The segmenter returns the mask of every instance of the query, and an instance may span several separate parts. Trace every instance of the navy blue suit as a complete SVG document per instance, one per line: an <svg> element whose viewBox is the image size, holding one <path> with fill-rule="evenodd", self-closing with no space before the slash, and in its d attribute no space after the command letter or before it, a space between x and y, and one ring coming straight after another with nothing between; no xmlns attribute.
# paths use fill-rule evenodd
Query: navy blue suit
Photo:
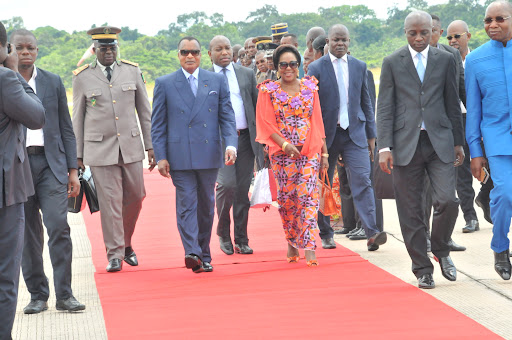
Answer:
<svg viewBox="0 0 512 340"><path fill-rule="evenodd" d="M375 209L375 201L370 179L370 161L368 155L368 139L375 138L376 133L374 113L368 89L367 78L367 67L365 63L348 55L348 73L349 78L348 97L348 109L349 127L345 130L338 126L338 122L340 110L340 99L336 75L331 59L330 52L308 66L308 75L314 76L318 79L319 95L329 156L329 166L328 175L331 183L339 154L343 157L349 176L349 182L357 212L359 213L362 224L368 238L377 233ZM333 231L330 225L330 218L319 213L318 221L321 239L333 238Z"/></svg>
<svg viewBox="0 0 512 340"><path fill-rule="evenodd" d="M231 105L228 87L223 75L200 69L198 76L198 90L195 98L182 69L159 78L155 81L152 122L152 141L157 162L166 158L170 165L170 174L176 189L177 223L185 250L185 254L195 254L207 263L211 261L209 246L214 215L215 195L214 190L218 169L224 166L224 153L222 142L229 146L237 147L238 139L235 122L235 115Z"/></svg>

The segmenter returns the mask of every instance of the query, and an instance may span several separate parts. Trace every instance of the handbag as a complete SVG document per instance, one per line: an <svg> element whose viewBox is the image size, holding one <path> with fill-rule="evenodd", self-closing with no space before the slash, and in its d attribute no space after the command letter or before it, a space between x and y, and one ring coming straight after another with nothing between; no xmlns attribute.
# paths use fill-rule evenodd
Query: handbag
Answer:
<svg viewBox="0 0 512 340"><path fill-rule="evenodd" d="M86 200L83 199L84 195L84 187L82 184L83 178L83 173L82 169L79 169L79 175L78 175L80 183L80 187L79 194L75 197L69 197L68 200L68 212L74 213L78 213L84 209L85 207Z"/></svg>
<svg viewBox="0 0 512 340"><path fill-rule="evenodd" d="M90 168L86 168L82 176L81 186L83 189L91 214L100 210L98 200L97 193L92 175Z"/></svg>
<svg viewBox="0 0 512 340"><path fill-rule="evenodd" d="M268 209L272 203L272 196L269 178L269 168L264 167L258 171L255 176L254 185L251 197L250 204L251 208L264 208L264 210ZM274 184L275 186L275 179Z"/></svg>
<svg viewBox="0 0 512 340"><path fill-rule="evenodd" d="M379 155L378 150L375 154L375 158L373 166L373 182L375 194L378 199L395 199L393 185L393 179L391 174L386 173L380 168L379 161Z"/></svg>
<svg viewBox="0 0 512 340"><path fill-rule="evenodd" d="M318 182L320 196L319 203L319 210L324 216L328 216L340 213L339 212L336 207L336 203L333 194L331 185L327 175L327 170L322 170L320 178Z"/></svg>

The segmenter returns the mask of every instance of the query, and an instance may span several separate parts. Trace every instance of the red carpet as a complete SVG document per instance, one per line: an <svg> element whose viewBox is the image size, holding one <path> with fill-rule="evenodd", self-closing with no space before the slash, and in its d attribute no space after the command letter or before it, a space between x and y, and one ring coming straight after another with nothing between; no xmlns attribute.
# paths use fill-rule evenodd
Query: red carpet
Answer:
<svg viewBox="0 0 512 340"><path fill-rule="evenodd" d="M184 253L176 226L174 191L171 180L166 180L156 172L144 174L147 194L133 240L140 265L136 268L125 264L121 273L106 273L107 262L101 232L99 214L83 213L92 247L93 261L96 268L95 278L102 306L109 339L281 339L285 338L308 339L453 339L455 330L457 339L502 339L495 334L452 308L364 260L359 255L340 246L335 250L318 250L319 268L307 268L303 258L298 264L288 264L285 259L286 245L277 208L266 211L251 209L249 227L250 246L255 250L254 255L225 255L220 250L214 230L211 244L214 273L195 274L184 268Z"/></svg>

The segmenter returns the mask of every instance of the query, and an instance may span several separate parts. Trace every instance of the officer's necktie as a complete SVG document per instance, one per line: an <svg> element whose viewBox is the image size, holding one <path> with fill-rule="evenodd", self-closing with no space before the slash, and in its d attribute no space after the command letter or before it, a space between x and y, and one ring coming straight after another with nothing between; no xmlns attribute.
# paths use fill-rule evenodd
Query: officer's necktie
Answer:
<svg viewBox="0 0 512 340"><path fill-rule="evenodd" d="M106 67L107 74L107 78L110 83L111 78L111 74L112 70L109 65L108 67Z"/></svg>
<svg viewBox="0 0 512 340"><path fill-rule="evenodd" d="M342 58L337 58L337 79L340 101L340 106L339 121L340 125L343 129L347 129L349 125L348 110L348 105L347 94L344 80L343 71L341 66Z"/></svg>
<svg viewBox="0 0 512 340"><path fill-rule="evenodd" d="M227 86L228 84L228 90L229 88L229 81L227 75L227 68L223 67L225 68L222 68L222 72L226 80Z"/></svg>
<svg viewBox="0 0 512 340"><path fill-rule="evenodd" d="M189 78L188 78L191 89L194 95L195 97L197 93L197 86L195 82L195 77L192 75L190 75Z"/></svg>
<svg viewBox="0 0 512 340"><path fill-rule="evenodd" d="M425 71L425 67L422 61L422 57L421 53L418 52L417 55L418 62L416 66L416 69L421 82L423 82Z"/></svg>

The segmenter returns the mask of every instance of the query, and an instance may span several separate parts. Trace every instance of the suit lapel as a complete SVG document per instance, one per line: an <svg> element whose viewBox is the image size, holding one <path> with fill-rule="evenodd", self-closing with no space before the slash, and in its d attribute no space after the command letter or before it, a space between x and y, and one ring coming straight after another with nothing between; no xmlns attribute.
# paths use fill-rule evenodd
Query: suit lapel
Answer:
<svg viewBox="0 0 512 340"><path fill-rule="evenodd" d="M112 77L110 82L113 83L114 83L118 76L121 72L120 69L122 66L120 61L116 61L115 63L117 64L116 67L113 68L112 73ZM105 78L106 80L106 77Z"/></svg>
<svg viewBox="0 0 512 340"><path fill-rule="evenodd" d="M207 75L207 71L201 70L200 68L198 76L198 87L197 92L194 103L192 109L192 113L190 119L190 121L198 114L199 110L198 110L202 105L208 96L210 89L209 84L209 80L205 79Z"/></svg>
<svg viewBox="0 0 512 340"><path fill-rule="evenodd" d="M338 86L337 84L337 80L335 74L334 68L332 64L332 62L330 58L330 54L326 54L323 58L322 62L324 63L324 66L327 71L328 76L330 79L331 83L333 83L337 91L338 94L339 92Z"/></svg>
<svg viewBox="0 0 512 340"><path fill-rule="evenodd" d="M97 63L98 62L93 62L93 66L91 66L95 69L93 74L101 81L108 84L109 82L105 75L103 73L100 67Z"/></svg>
<svg viewBox="0 0 512 340"><path fill-rule="evenodd" d="M41 71L40 73L40 69L37 69L36 84L36 95L42 102L45 95L46 90L47 86L47 80L45 76Z"/></svg>
<svg viewBox="0 0 512 340"><path fill-rule="evenodd" d="M189 108L192 109L195 99L187 79L186 79L182 69L180 68L178 71L175 83L174 84L180 96Z"/></svg>
<svg viewBox="0 0 512 340"><path fill-rule="evenodd" d="M438 55L438 50L439 49L430 47L429 50L428 55L427 66L425 72L424 80L423 83L425 84L429 79L431 74L435 68L437 63Z"/></svg>
<svg viewBox="0 0 512 340"><path fill-rule="evenodd" d="M416 69L410 52L408 46L405 46L402 50L400 54L402 63L407 70L420 86L422 86L422 83L419 77Z"/></svg>
<svg viewBox="0 0 512 340"><path fill-rule="evenodd" d="M347 97L348 103L349 106L350 104L350 98L357 98L357 94L353 96L353 92L355 89L356 91L355 86L351 86L353 82L358 76L356 73L355 63L353 62L352 58L349 54L347 57L349 78L348 99Z"/></svg>

